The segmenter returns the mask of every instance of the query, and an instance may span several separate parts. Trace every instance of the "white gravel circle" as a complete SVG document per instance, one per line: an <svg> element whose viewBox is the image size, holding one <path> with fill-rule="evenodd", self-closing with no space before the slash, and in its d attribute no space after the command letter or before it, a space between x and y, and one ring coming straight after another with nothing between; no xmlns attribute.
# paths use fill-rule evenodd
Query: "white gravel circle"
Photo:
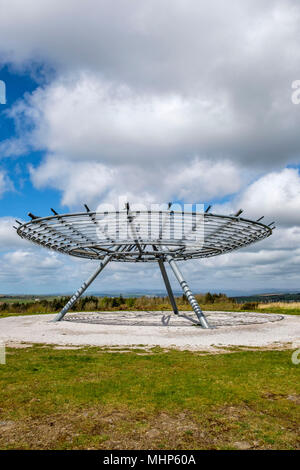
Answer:
<svg viewBox="0 0 300 470"><path fill-rule="evenodd" d="M193 350L208 350L231 346L268 347L296 346L300 344L300 316L290 315L253 314L234 312L206 312L209 322L218 326L213 329L206 330L194 325L191 319L195 321L191 312L182 312L181 317L176 317L170 312L97 312L98 323L85 322L81 320L92 314L70 314L69 320L55 323L51 321L55 315L39 315L8 317L0 319L0 341L6 344L18 342L39 343L81 346L89 345L96 346L132 346L137 345L170 347ZM77 315L81 321L69 321ZM246 324L241 324L241 315L245 315L244 320Z"/></svg>
<svg viewBox="0 0 300 470"><path fill-rule="evenodd" d="M118 312L91 312L87 313L83 312L74 313L66 315L63 320L67 321L107 325L149 326L167 326L171 327L182 326L197 326L199 322L195 314L192 311L182 312L177 316L170 312L160 311L134 311L128 312L120 311ZM265 314L254 312L232 312L210 311L205 313L209 325L215 328L221 328L225 326L232 326L252 324L258 324L270 322L279 321L283 319L283 315L273 314Z"/></svg>

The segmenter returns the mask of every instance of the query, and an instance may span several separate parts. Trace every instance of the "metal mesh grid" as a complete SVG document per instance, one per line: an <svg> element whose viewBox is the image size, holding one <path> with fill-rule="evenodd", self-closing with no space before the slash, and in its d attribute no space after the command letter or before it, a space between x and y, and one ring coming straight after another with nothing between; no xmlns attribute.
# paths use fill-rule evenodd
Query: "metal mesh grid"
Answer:
<svg viewBox="0 0 300 470"><path fill-rule="evenodd" d="M129 213L125 210L110 212L91 212L63 214L40 218L36 218L18 227L17 232L20 236L34 243L59 252L77 257L102 260L106 254L112 254L112 260L117 261L135 262L156 261L164 254L171 254L173 258L180 260L195 258L205 258L214 256L241 248L270 236L273 228L258 221L253 221L237 216L206 213L167 211L133 211Z"/></svg>

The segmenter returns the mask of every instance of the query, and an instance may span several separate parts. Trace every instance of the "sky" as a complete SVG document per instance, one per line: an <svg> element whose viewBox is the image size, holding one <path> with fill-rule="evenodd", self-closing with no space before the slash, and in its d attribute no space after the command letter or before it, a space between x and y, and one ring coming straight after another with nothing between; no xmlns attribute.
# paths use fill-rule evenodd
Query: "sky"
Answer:
<svg viewBox="0 0 300 470"><path fill-rule="evenodd" d="M29 211L41 216L49 215L52 206L59 212L81 211L85 202L92 210L102 203L116 204L120 197L131 202L181 202L212 204L214 213L229 214L243 207L245 217L256 219L264 214L266 223L276 221L276 229L271 237L250 247L218 257L181 263L182 270L193 289L198 292L213 291L235 293L299 290L300 242L300 7L298 0L212 0L208 2L193 0L114 0L59 1L55 0L0 0L0 83L6 87L6 104L0 104L0 293L70 293L95 269L95 262L75 259L36 247L18 237L13 228L15 219L26 222ZM164 290L160 274L156 265L111 263L92 286L91 291L125 293L130 290ZM178 287L170 274L173 287Z"/></svg>

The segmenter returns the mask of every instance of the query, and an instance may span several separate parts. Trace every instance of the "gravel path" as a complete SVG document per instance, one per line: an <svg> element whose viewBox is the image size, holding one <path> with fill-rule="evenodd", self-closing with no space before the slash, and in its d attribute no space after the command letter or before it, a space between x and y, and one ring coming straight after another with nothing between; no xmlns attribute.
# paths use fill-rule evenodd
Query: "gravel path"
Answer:
<svg viewBox="0 0 300 470"><path fill-rule="evenodd" d="M75 314L69 315L68 320L56 323L51 322L55 315L41 315L10 317L0 319L0 341L8 344L17 342L40 343L63 345L123 346L144 345L150 346L173 347L180 349L201 350L209 350L231 346L268 347L282 347L292 342L295 347L300 344L300 316L228 312L207 312L207 318L211 325L215 325L214 329L206 330L194 325L195 318L191 312L183 312L179 318L168 312L117 312L99 313L92 316L94 323L90 323L91 314Z"/></svg>

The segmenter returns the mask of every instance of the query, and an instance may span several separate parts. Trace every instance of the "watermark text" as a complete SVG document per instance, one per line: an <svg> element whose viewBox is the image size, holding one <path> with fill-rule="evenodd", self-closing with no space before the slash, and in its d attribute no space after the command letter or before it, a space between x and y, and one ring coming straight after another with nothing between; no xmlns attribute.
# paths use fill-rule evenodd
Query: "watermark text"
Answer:
<svg viewBox="0 0 300 470"><path fill-rule="evenodd" d="M300 104L300 80L296 80L292 82L292 89L295 91L293 91L291 96L291 100L293 104L298 105Z"/></svg>
<svg viewBox="0 0 300 470"><path fill-rule="evenodd" d="M0 365L2 365L6 364L6 353L5 344L1 342L0 343Z"/></svg>
<svg viewBox="0 0 300 470"><path fill-rule="evenodd" d="M4 81L2 80L0 80L0 104L4 104L5 106L6 102L6 86Z"/></svg>

